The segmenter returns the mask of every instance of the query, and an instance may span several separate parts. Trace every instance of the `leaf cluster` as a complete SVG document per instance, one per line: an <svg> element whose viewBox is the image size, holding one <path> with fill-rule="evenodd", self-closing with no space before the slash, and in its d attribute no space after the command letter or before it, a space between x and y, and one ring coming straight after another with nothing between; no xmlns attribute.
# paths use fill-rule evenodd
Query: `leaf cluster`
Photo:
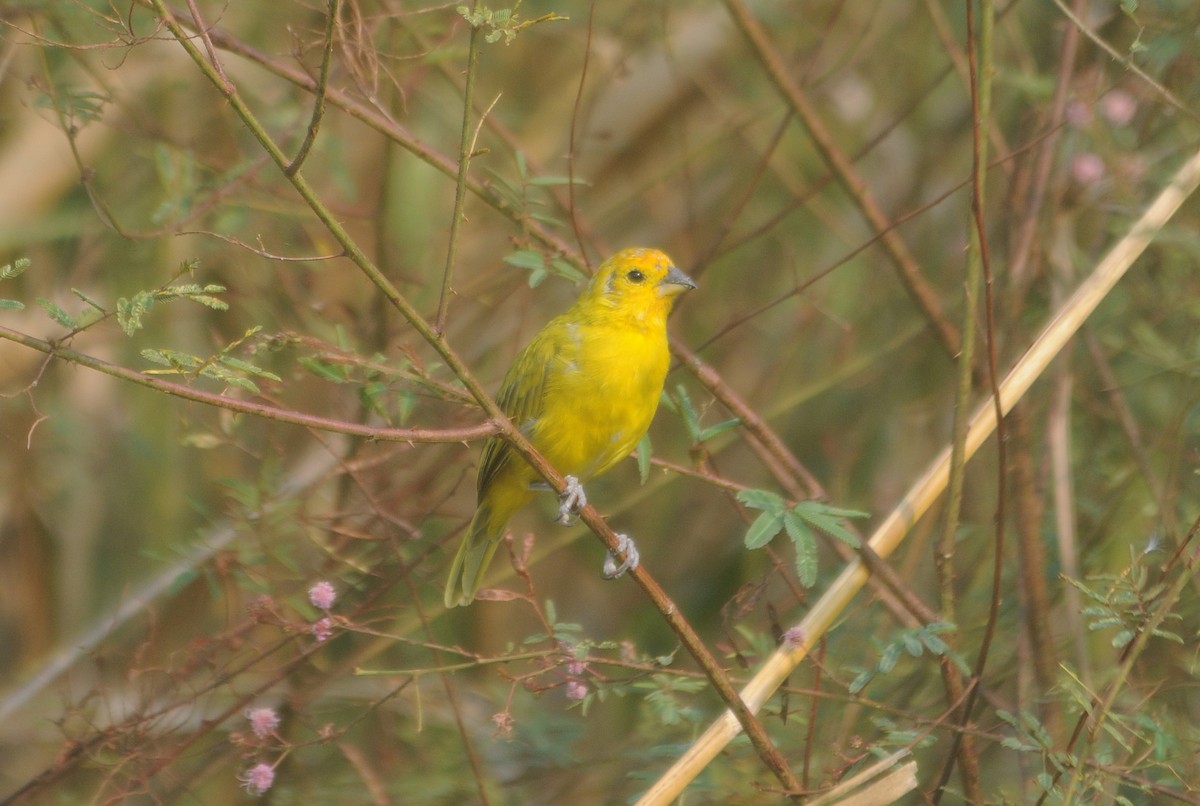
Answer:
<svg viewBox="0 0 1200 806"><path fill-rule="evenodd" d="M738 493L737 499L749 508L761 511L745 534L744 543L747 549L757 549L766 545L783 531L793 544L797 576L803 585L810 587L816 583L818 566L816 533L821 533L838 540L853 548L859 548L859 538L843 523L845 519L869 517L868 513L834 506L816 501L807 501L791 504L777 494L767 490L747 489Z"/></svg>

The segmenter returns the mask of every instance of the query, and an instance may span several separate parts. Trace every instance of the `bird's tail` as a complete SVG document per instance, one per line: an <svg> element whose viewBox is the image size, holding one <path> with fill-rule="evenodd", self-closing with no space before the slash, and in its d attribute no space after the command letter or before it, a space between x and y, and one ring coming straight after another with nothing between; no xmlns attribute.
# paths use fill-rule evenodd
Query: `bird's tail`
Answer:
<svg viewBox="0 0 1200 806"><path fill-rule="evenodd" d="M473 600L488 566L502 539L507 523L507 516L498 517L492 504L481 501L474 515L466 535L463 539L452 564L444 595L444 603L447 608L469 605Z"/></svg>

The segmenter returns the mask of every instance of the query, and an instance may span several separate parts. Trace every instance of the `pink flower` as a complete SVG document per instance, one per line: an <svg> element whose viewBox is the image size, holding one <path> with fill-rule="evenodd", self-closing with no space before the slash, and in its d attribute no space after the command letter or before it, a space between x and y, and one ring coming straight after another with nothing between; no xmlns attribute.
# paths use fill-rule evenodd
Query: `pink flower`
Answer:
<svg viewBox="0 0 1200 806"><path fill-rule="evenodd" d="M1105 119L1115 126L1126 126L1133 120L1137 110L1137 102L1133 95L1124 90L1116 89L1104 95L1100 102L1100 110Z"/></svg>
<svg viewBox="0 0 1200 806"><path fill-rule="evenodd" d="M1105 164L1100 156L1092 152L1086 152L1073 157L1070 168L1072 177L1079 185L1093 185L1102 179L1106 172Z"/></svg>
<svg viewBox="0 0 1200 806"><path fill-rule="evenodd" d="M273 784L275 775L273 767L265 763L259 763L247 771L239 780L246 791L251 795L260 796L270 789Z"/></svg>
<svg viewBox="0 0 1200 806"><path fill-rule="evenodd" d="M588 686L582 682L573 680L568 682L566 688L566 697L571 700L578 701L583 700L586 696L588 692Z"/></svg>
<svg viewBox="0 0 1200 806"><path fill-rule="evenodd" d="M251 725L253 732L260 738L266 738L274 733L280 723L280 719L274 710L269 708L255 708L247 710L245 714Z"/></svg>
<svg viewBox="0 0 1200 806"><path fill-rule="evenodd" d="M783 632L783 646L790 650L796 649L803 645L805 641L805 635L803 630L798 626L794 626Z"/></svg>
<svg viewBox="0 0 1200 806"><path fill-rule="evenodd" d="M332 584L327 581L320 581L310 588L308 592L310 602L316 607L324 611L328 611L333 605L336 599L336 592Z"/></svg>
<svg viewBox="0 0 1200 806"><path fill-rule="evenodd" d="M579 676L583 675L587 667L587 663L580 661L575 660L568 662L567 667L568 673L573 676Z"/></svg>
<svg viewBox="0 0 1200 806"><path fill-rule="evenodd" d="M323 642L329 639L333 633L333 620L327 616L313 623L310 629L313 635L318 642Z"/></svg>

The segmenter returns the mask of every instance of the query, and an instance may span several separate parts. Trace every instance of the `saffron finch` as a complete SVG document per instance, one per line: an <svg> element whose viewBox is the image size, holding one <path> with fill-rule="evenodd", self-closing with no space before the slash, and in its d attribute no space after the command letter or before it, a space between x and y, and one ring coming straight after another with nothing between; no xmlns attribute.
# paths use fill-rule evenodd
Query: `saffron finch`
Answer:
<svg viewBox="0 0 1200 806"><path fill-rule="evenodd" d="M497 400L501 408L552 466L567 476L568 488L559 510L564 523L573 511L587 503L580 484L603 473L632 451L649 427L660 398L669 364L666 321L676 297L696 284L663 253L655 249L635 248L622 250L602 264L571 308L549 322L518 355L504 379ZM512 515L545 486L537 472L503 439L495 436L485 443L477 480L477 508L452 565L444 596L447 608L472 602ZM632 542L623 537L626 564L618 569L606 564L606 575L616 576L637 562Z"/></svg>

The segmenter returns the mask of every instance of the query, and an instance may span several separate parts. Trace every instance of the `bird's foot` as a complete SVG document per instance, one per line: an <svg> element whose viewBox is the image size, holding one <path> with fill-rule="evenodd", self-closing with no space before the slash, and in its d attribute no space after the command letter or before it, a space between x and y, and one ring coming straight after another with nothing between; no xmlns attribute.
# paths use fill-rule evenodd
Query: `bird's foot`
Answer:
<svg viewBox="0 0 1200 806"><path fill-rule="evenodd" d="M565 526L572 525L575 517L582 508L587 505L587 499L582 485L576 477L569 475L565 477L566 486L559 500L559 515L557 522Z"/></svg>
<svg viewBox="0 0 1200 806"><path fill-rule="evenodd" d="M602 570L603 576L607 579L614 579L635 568L639 565L640 561L639 553L633 540L625 534L617 534L618 542L618 551L625 555L625 559L618 565L616 557L610 551L607 555Z"/></svg>

